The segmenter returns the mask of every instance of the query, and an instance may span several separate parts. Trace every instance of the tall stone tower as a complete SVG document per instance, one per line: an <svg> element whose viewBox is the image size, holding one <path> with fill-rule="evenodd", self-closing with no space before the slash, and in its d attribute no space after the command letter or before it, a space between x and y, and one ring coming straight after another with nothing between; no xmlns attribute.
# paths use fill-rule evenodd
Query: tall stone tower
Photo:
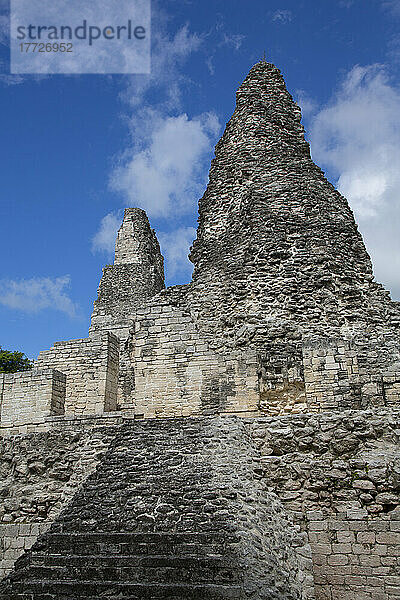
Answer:
<svg viewBox="0 0 400 600"><path fill-rule="evenodd" d="M197 307L199 317L210 336L222 345L249 342L259 346L272 338L284 337L289 330L291 338L322 328L328 333L378 325L395 312L388 293L373 281L371 262L347 201L326 179L322 171L311 159L309 145L305 139L300 110L287 90L281 72L273 65L262 61L253 67L237 92L236 109L216 147L215 157L211 166L209 184L199 206L199 228L190 257L195 266L192 286L193 302Z"/></svg>
<svg viewBox="0 0 400 600"><path fill-rule="evenodd" d="M115 259L113 265L109 265L104 268L98 291L98 297L94 304L94 309L91 322L91 331L107 329L120 336L122 331L130 322L136 308L164 288L164 266L159 244L154 231L151 228L145 211L138 208L125 208L123 223L118 232L115 250Z"/></svg>
<svg viewBox="0 0 400 600"><path fill-rule="evenodd" d="M118 232L115 249L115 257L114 264L106 266L103 270L103 274L98 290L98 297L94 304L91 322L90 335L95 336L100 332L108 331L116 335L120 341L118 396L120 400L120 408L130 408L130 398L135 386L135 379L133 366L131 362L132 340L136 309L149 299L165 288L164 279L164 264L159 245L155 232L151 228L145 211L138 208L125 208L123 223Z"/></svg>
<svg viewBox="0 0 400 600"><path fill-rule="evenodd" d="M236 109L216 147L206 191L199 204L199 228L189 257L195 266L193 280L188 293L188 301L200 329L215 350L231 348L252 349L258 351L261 395L268 405L279 396L284 402L301 401L304 382L319 391L318 403L328 396L325 381L329 380L330 392L341 402L369 403L372 399L360 400L360 390L372 389L381 403L384 395L375 385L369 388L372 374L377 378L400 369L400 305L391 301L389 293L374 281L371 262L347 201L327 180L319 167L312 161L301 121L301 112L287 90L282 75L276 67L263 61L253 67L237 92ZM337 356L336 390L320 364L319 374L307 372L315 355L326 356ZM357 365L346 364L338 359L338 346L357 354ZM378 356L373 350L380 347Z"/></svg>

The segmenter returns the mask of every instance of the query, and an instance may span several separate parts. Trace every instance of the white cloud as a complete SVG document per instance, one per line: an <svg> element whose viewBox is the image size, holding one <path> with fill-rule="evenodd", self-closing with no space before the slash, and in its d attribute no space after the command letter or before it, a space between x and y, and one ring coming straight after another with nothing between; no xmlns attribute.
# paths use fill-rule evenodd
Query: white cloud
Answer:
<svg viewBox="0 0 400 600"><path fill-rule="evenodd" d="M382 65L371 65L366 67L355 66L348 74L331 103L316 114L312 121L311 134L311 147L314 160L329 170L337 179L337 187L342 194L347 197L353 209L373 259L377 279L391 286L396 294L400 294L400 270L395 268L396 258L400 256L400 241L398 233L400 222L400 122L400 89L393 85Z"/></svg>
<svg viewBox="0 0 400 600"><path fill-rule="evenodd" d="M227 28L225 20L222 14L217 14L215 26L203 37L208 41L204 45L207 51L206 62L207 67L211 75L215 75L215 58L217 54L221 49L228 48L238 53L246 37L244 34L232 34Z"/></svg>
<svg viewBox="0 0 400 600"><path fill-rule="evenodd" d="M183 63L202 46L204 37L190 32L188 26L184 26L171 37L167 32L168 17L159 5L152 30L152 74L129 78L122 98L130 108L131 114L125 118L131 133L131 143L117 160L110 174L109 182L111 190L119 192L124 206L140 207L146 210L149 216L175 220L171 228L178 227L177 221L183 215L195 210L197 201L204 191L211 152L220 128L217 117L211 113L190 117L182 111L182 91L193 83L182 71ZM116 231L120 223L120 217L111 212L102 221L99 229L92 241L92 251L113 252ZM238 36L231 39L226 38L225 44L239 45L241 41ZM171 258L171 264L175 265L177 258Z"/></svg>
<svg viewBox="0 0 400 600"><path fill-rule="evenodd" d="M350 71L342 85L333 103L319 112L314 118L311 132L312 150L317 162L321 162L333 169L339 175L338 184L339 190L350 198L354 209L359 217L370 217L378 215L379 209L386 203L397 203L400 186L400 173L398 166L400 159L400 124L398 115L400 110L400 91L391 86L384 68L378 64L365 67L356 66Z"/></svg>
<svg viewBox="0 0 400 600"><path fill-rule="evenodd" d="M115 212L111 212L102 218L99 229L93 237L92 240L92 252L104 252L108 254L113 254L114 252L117 233L122 221L122 211Z"/></svg>
<svg viewBox="0 0 400 600"><path fill-rule="evenodd" d="M163 116L160 112L149 110L143 113L144 125L141 131L140 144L134 144L133 148L127 151L120 164L111 175L111 188L121 193L128 204L142 208L152 217L176 217L194 210L196 203L204 188L206 168L205 161L208 157L220 127L216 114L208 113L190 119L185 113L178 116ZM139 125L135 117L132 126L135 131Z"/></svg>
<svg viewBox="0 0 400 600"><path fill-rule="evenodd" d="M400 228L400 214L394 215L389 214L377 223L369 223L363 226L363 232L366 238L367 246L373 261L374 272L378 281L384 283L394 299L400 300L400 244L397 239ZM391 217L393 217L393 222L389 222Z"/></svg>
<svg viewBox="0 0 400 600"><path fill-rule="evenodd" d="M317 110L318 106L316 102L310 97L306 91L301 89L297 89L295 93L295 99L297 103L300 107L302 112L303 117L306 117L312 114Z"/></svg>
<svg viewBox="0 0 400 600"><path fill-rule="evenodd" d="M9 308L23 311L29 313L35 313L47 309L53 309L64 313L73 318L77 317L78 313L78 308L67 294L67 290L70 285L70 277L66 275L58 278L36 278L16 280L10 280L4 279L0 280L0 303Z"/></svg>
<svg viewBox="0 0 400 600"><path fill-rule="evenodd" d="M214 75L215 73L214 58L213 54L212 56L207 57L206 62L207 67L209 71L210 75Z"/></svg>
<svg viewBox="0 0 400 600"><path fill-rule="evenodd" d="M181 96L183 86L188 83L188 79L181 73L181 67L190 55L199 49L202 42L201 37L194 33L190 33L187 25L178 30L173 37L167 36L161 23L158 27L153 27L152 34L152 56L151 75L137 75L129 79L126 91L123 95L124 100L134 107L145 105L147 92L156 92L158 100L156 104L164 110L179 109L181 105Z"/></svg>
<svg viewBox="0 0 400 600"><path fill-rule="evenodd" d="M189 250L196 235L196 229L192 227L182 227L167 233L159 232L158 237L160 244L162 253L166 261L166 274L169 278L173 278L178 274L184 276L190 276L193 269L193 265L188 258Z"/></svg>
<svg viewBox="0 0 400 600"><path fill-rule="evenodd" d="M223 46L229 46L233 48L235 51L239 50L246 36L245 36L241 34L231 34L223 33L223 37L222 41L220 45Z"/></svg>
<svg viewBox="0 0 400 600"><path fill-rule="evenodd" d="M205 47L204 40L212 35L218 38L213 47L229 46L235 51L240 48L244 37L227 32L222 22L207 34L199 35L190 31L188 26L184 26L173 35L168 34L166 26L168 19L162 8L158 7L156 21L153 25L152 73L148 76L138 76L129 79L127 87L122 97L130 108L132 114L126 118L131 134L131 142L119 158L110 175L110 188L120 194L124 205L143 208L152 219L161 218L168 224L166 228L174 230L174 234L160 233L169 275L190 273L191 266L186 257L194 230L183 226L181 218L196 211L197 203L205 188L212 150L220 130L220 124L216 115L212 113L188 116L182 109L183 91L194 84L183 72L183 66L192 54ZM112 212L102 223L93 241L93 250L102 249L110 253L118 223ZM212 56L208 55L210 69L212 69Z"/></svg>
<svg viewBox="0 0 400 600"><path fill-rule="evenodd" d="M288 22L292 21L293 15L291 11L286 9L279 9L274 12L272 16L272 20L273 22L277 22L283 24L290 23Z"/></svg>

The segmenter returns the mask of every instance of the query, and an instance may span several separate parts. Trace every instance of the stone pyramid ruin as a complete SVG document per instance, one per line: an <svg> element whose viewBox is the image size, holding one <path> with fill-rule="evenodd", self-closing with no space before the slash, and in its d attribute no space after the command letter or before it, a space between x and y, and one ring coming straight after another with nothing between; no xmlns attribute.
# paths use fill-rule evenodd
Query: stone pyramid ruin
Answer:
<svg viewBox="0 0 400 600"><path fill-rule="evenodd" d="M165 288L163 259L157 238L143 209L127 208L117 237L114 264L104 267L88 338L56 343L52 349L41 352L32 371L0 376L1 483L0 488L0 600L145 599L197 599L235 598L261 600L397 600L400 596L400 306L374 278L371 262L349 205L312 161L300 114L277 67L263 61L256 64L237 91L236 109L215 149L207 188L199 203L199 227L189 256L195 268L190 284Z"/></svg>

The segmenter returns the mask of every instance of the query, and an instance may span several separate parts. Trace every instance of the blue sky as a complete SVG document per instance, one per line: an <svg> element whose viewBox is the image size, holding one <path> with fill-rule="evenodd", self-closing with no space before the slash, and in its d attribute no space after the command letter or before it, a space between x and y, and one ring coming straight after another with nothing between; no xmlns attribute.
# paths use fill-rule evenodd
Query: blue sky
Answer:
<svg viewBox="0 0 400 600"><path fill-rule="evenodd" d="M253 64L264 55L282 70L289 90L301 106L313 157L350 201L374 261L376 276L390 289L394 298L400 299L400 0L296 0L165 0L152 2L152 75L55 75L46 77L9 75L8 2L0 0L0 154L1 176L0 205L1 264L0 277L0 346L23 351L32 358L58 340L86 337L102 266L111 262L115 233L124 206L144 207L159 237L166 260L167 284L189 282L191 269L185 255L196 230L198 200L205 188L213 149L234 109L235 91Z"/></svg>

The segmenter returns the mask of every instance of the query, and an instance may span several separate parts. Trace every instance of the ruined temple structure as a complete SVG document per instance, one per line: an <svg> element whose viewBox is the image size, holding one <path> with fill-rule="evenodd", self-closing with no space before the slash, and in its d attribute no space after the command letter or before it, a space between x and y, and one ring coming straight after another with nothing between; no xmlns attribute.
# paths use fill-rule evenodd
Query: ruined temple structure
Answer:
<svg viewBox="0 0 400 600"><path fill-rule="evenodd" d="M199 204L199 228L189 256L195 268L190 284L165 288L163 259L156 236L143 210L127 208L116 242L115 261L103 270L88 338L59 343L41 353L32 371L0 376L1 427L0 482L0 600L117 599L392 600L400 599L400 307L373 277L371 262L348 204L311 159L299 112L278 69L264 60L254 66L237 92L236 109L215 149L207 188Z"/></svg>

